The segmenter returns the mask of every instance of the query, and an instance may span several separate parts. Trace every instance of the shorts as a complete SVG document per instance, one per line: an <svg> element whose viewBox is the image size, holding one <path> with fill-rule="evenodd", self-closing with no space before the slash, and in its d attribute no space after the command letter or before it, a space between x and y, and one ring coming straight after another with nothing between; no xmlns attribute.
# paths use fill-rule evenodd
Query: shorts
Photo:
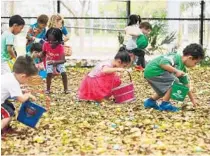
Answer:
<svg viewBox="0 0 210 156"><path fill-rule="evenodd" d="M7 100L1 105L1 119L13 117L11 116L15 116L15 108L13 104Z"/></svg>
<svg viewBox="0 0 210 156"><path fill-rule="evenodd" d="M55 66L51 65L46 65L46 69L47 73L53 73L54 71L54 66L56 68L57 72L61 73L60 74L64 72L66 72L66 70L64 64L59 64Z"/></svg>
<svg viewBox="0 0 210 156"><path fill-rule="evenodd" d="M171 73L165 71L162 75L153 77L151 78L146 78L146 79L155 91L160 97L163 97L167 91L171 88L174 81L176 82L180 82L178 81L180 80Z"/></svg>

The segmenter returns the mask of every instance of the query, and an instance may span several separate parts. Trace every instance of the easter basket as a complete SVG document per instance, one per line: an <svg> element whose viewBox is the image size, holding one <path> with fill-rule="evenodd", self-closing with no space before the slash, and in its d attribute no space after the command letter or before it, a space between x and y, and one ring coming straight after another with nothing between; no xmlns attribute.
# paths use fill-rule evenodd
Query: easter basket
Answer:
<svg viewBox="0 0 210 156"><path fill-rule="evenodd" d="M130 73L130 72L127 71L130 81L129 83L124 83L117 87L112 89L112 95L114 96L115 102L116 103L120 104L123 103L134 101L135 99L134 91L134 87Z"/></svg>

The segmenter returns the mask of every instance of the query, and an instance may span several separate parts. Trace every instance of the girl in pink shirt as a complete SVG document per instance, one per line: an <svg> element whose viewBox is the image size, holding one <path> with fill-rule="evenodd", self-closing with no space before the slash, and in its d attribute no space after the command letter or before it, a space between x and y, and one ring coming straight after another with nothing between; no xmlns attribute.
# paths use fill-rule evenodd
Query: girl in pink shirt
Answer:
<svg viewBox="0 0 210 156"><path fill-rule="evenodd" d="M68 94L69 93L67 84L67 79L66 70L64 65L65 61L64 48L62 44L63 40L62 39L62 33L60 29L56 28L51 28L47 31L46 36L47 41L43 44L43 53L45 57L45 61L44 61L47 73L47 88L46 93L49 94L50 92L51 81L53 76L54 68L61 74L64 87L64 93Z"/></svg>
<svg viewBox="0 0 210 156"><path fill-rule="evenodd" d="M84 100L101 102L104 98L108 98L112 95L111 90L112 92L112 88L114 88L120 85L121 83L120 79L116 72L120 72L125 70L124 68L130 65L131 60L129 54L125 49L123 46L116 55L114 59L109 61L102 62L95 66L90 73L88 73L82 81L80 87L78 91L78 94L79 100Z"/></svg>

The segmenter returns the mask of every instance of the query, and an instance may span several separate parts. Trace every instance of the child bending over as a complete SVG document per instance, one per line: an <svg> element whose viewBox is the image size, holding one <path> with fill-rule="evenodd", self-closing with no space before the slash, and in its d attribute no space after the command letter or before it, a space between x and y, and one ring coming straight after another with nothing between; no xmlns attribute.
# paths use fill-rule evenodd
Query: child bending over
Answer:
<svg viewBox="0 0 210 156"><path fill-rule="evenodd" d="M8 125L11 120L12 116L14 116L14 114L15 108L13 104L7 100L9 97L14 98L18 101L23 103L24 102L31 98L35 101L35 97L29 93L22 94L24 93L22 93L20 85L25 84L27 83L29 78L32 76L36 75L37 73L38 72L32 59L30 56L19 56L14 64L13 69L13 73L6 73L2 75L1 76L1 129L2 129Z"/></svg>
<svg viewBox="0 0 210 156"><path fill-rule="evenodd" d="M112 95L111 92L113 88L118 87L121 83L119 76L117 76L116 72L121 72L125 70L124 68L128 66L130 64L131 60L131 59L128 52L126 51L124 47L121 47L119 51L113 60L102 62L95 66L90 73L88 73L82 81L80 87L78 91L78 94L79 100L87 100L101 102L104 98L108 98Z"/></svg>
<svg viewBox="0 0 210 156"><path fill-rule="evenodd" d="M30 54L30 49L32 45L32 43L37 42L39 42L44 39L46 32L46 28L48 21L48 16L44 14L43 14L39 16L38 15L37 22L31 25L27 33L26 40L27 38L26 49L26 53L29 54Z"/></svg>
<svg viewBox="0 0 210 156"><path fill-rule="evenodd" d="M44 64L43 64L41 56L42 56L42 47L41 43L33 43L30 50L31 54L31 56L33 59L36 66L39 70L43 70L44 68Z"/></svg>
<svg viewBox="0 0 210 156"><path fill-rule="evenodd" d="M186 71L186 67L191 68L195 66L204 58L204 51L202 47L198 44L194 43L187 46L183 51L183 55L181 56L180 54L176 53L171 53L157 57L146 65L146 67L144 71L144 76L156 93L144 102L144 103L145 108L152 108L165 111L170 111L175 112L179 110L177 107L173 106L170 102L170 98L171 88L174 81L179 82L189 87L189 81L186 75L187 69ZM188 95L194 107L195 105L196 107L196 102L192 93L192 91L189 91ZM163 96L163 100L162 102L159 107L156 101Z"/></svg>

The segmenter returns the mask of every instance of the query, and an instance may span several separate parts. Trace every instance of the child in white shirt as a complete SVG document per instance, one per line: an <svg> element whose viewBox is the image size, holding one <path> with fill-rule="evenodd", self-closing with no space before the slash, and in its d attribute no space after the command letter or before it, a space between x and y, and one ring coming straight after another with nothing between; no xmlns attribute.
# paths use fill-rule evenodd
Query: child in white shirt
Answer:
<svg viewBox="0 0 210 156"><path fill-rule="evenodd" d="M33 59L29 56L19 56L16 61L13 67L13 73L6 73L2 75L1 76L1 129L2 129L8 125L11 120L11 117L14 116L15 107L14 107L12 103L7 100L9 97L14 98L18 101L20 102L24 102L31 98L35 100L35 97L29 93L22 94L24 93L22 93L20 85L22 84L26 84L31 76L33 76L37 74L38 70L35 65Z"/></svg>

